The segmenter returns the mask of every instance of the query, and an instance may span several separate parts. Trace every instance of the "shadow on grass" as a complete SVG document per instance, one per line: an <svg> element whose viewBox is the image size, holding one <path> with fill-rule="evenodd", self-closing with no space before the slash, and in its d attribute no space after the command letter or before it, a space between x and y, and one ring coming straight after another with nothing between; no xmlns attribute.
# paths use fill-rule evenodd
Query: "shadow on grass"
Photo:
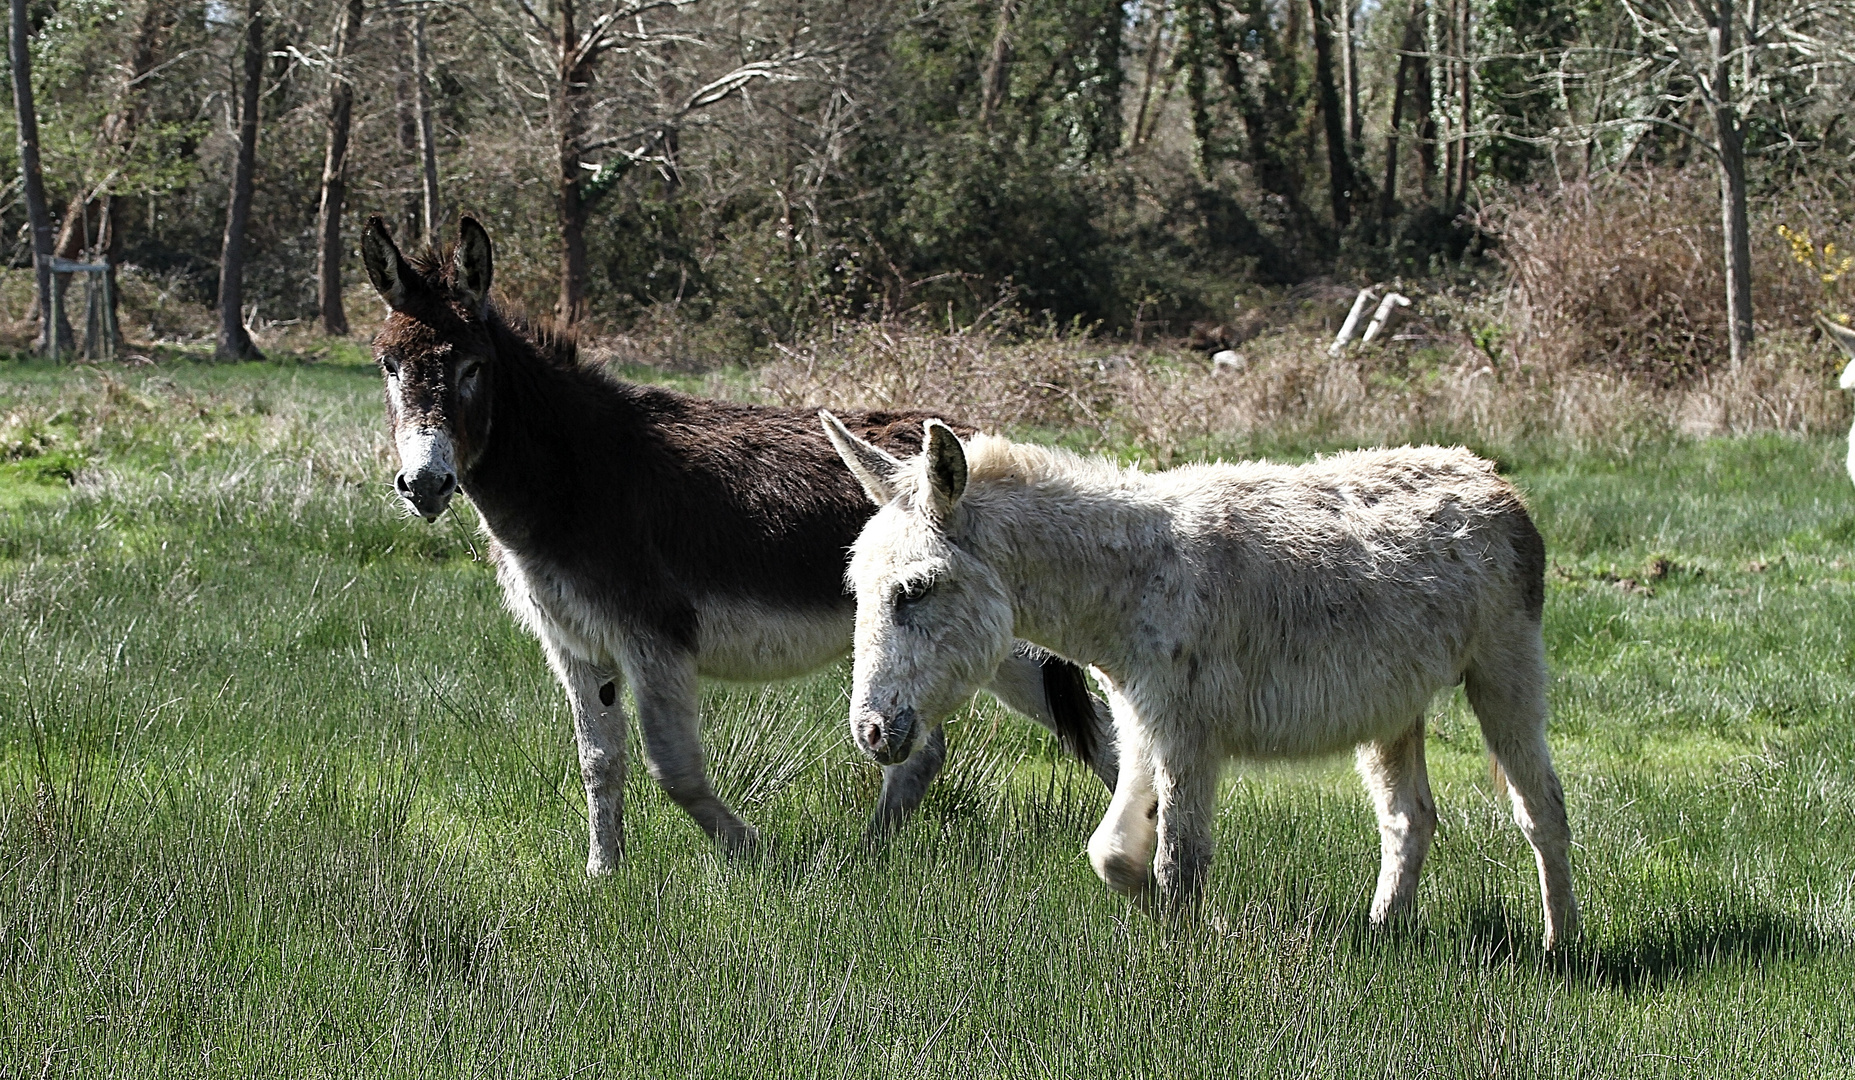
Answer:
<svg viewBox="0 0 1855 1080"><path fill-rule="evenodd" d="M1439 933L1442 939L1454 938L1489 966L1545 963L1574 983L1624 990L1658 989L1727 964L1760 964L1781 960L1804 960L1848 946L1821 928L1785 913L1746 903L1715 902L1684 910L1646 913L1626 926L1588 931L1559 956L1547 957L1543 951L1537 912L1518 913L1502 902L1477 903L1460 929Z"/></svg>

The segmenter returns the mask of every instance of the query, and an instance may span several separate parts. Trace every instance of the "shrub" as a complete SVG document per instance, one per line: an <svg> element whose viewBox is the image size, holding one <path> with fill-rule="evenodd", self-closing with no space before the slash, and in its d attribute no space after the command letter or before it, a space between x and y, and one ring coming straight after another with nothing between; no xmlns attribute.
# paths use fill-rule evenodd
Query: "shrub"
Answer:
<svg viewBox="0 0 1855 1080"><path fill-rule="evenodd" d="M1707 435L1777 430L1805 434L1838 431L1847 425L1846 396L1808 358L1817 355L1798 331L1763 338L1741 371L1708 371L1672 387L1599 365L1557 366L1511 363L1473 332L1489 315L1472 303L1431 296L1409 340L1352 349L1336 359L1327 354L1328 333L1280 328L1246 342L1236 366L1216 368L1201 354L1166 348L1130 348L1084 334L1003 321L952 332L895 321L841 324L790 348L757 372L757 395L788 406L843 408L922 408L993 431L1060 436L1083 447L1120 449L1164 463L1209 452L1247 455L1313 447L1428 442L1465 444L1493 453L1534 444L1619 451L1680 433Z"/></svg>
<svg viewBox="0 0 1855 1080"><path fill-rule="evenodd" d="M1511 273L1511 320L1515 352L1523 361L1551 366L1596 366L1641 376L1666 387L1688 381L1729 355L1718 188L1704 172L1643 171L1620 177L1565 186L1525 201L1499 205L1488 212L1492 229L1502 237L1500 257ZM1791 265L1788 247L1775 231L1783 211L1766 202L1753 209L1753 308L1759 331L1807 325L1820 295Z"/></svg>

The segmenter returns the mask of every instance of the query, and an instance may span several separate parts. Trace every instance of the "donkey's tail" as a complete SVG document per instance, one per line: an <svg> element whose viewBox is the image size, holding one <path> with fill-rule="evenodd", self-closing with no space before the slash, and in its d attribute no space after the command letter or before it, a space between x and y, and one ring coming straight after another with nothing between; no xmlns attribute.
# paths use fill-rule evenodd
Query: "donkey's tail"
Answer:
<svg viewBox="0 0 1855 1080"><path fill-rule="evenodd" d="M1056 655L1045 653L1041 663L1044 688L1051 713L1054 729L1067 750L1100 773L1100 757L1102 749L1098 732L1097 703L1090 691L1086 675L1081 667Z"/></svg>

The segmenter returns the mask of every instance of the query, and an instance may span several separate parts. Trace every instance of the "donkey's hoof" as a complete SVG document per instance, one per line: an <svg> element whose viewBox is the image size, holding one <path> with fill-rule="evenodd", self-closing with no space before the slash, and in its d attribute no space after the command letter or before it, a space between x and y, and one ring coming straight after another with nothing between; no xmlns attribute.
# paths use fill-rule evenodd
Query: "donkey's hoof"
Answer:
<svg viewBox="0 0 1855 1080"><path fill-rule="evenodd" d="M589 846L586 867L586 872L589 878L600 878L610 876L616 872L621 863L625 846L622 831L614 836L602 837L595 836Z"/></svg>
<svg viewBox="0 0 1855 1080"><path fill-rule="evenodd" d="M1390 900L1375 900L1370 912L1369 921L1372 928L1378 931L1395 930L1408 927L1415 923L1417 914L1415 897L1406 896Z"/></svg>
<svg viewBox="0 0 1855 1080"><path fill-rule="evenodd" d="M767 852L767 846L756 829L744 825L741 829L722 834L716 838L718 848L723 856L732 862L752 862L761 859Z"/></svg>
<svg viewBox="0 0 1855 1080"><path fill-rule="evenodd" d="M1101 856L1092 860L1097 874L1110 889L1121 894L1136 897L1144 896L1152 889L1154 881L1150 865L1126 853L1116 852Z"/></svg>

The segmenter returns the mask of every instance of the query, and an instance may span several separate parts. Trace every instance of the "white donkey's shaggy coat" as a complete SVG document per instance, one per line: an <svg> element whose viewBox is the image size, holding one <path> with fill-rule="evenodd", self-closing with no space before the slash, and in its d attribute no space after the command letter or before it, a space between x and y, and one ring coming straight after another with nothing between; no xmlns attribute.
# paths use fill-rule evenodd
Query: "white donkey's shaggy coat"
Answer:
<svg viewBox="0 0 1855 1080"><path fill-rule="evenodd" d="M1438 690L1462 682L1511 793L1517 820L1538 857L1548 948L1576 926L1563 795L1545 743L1547 677L1541 628L1544 546L1515 490L1469 451L1428 447L1338 454L1298 468L1267 463L1195 465L1155 474L982 435L964 445L945 427L930 423L924 456L905 465L824 416L828 433L881 510L862 531L848 572L859 597L851 723L859 742L909 743L982 681L1016 635L1095 668L1111 693L1122 764L1110 810L1088 845L1093 867L1112 888L1137 894L1156 881L1162 900L1176 904L1200 890L1210 860L1214 794L1222 762L1230 757L1301 758L1357 746L1357 765L1378 811L1383 859L1371 916L1376 923L1408 914L1437 819L1424 768L1424 710Z"/></svg>

